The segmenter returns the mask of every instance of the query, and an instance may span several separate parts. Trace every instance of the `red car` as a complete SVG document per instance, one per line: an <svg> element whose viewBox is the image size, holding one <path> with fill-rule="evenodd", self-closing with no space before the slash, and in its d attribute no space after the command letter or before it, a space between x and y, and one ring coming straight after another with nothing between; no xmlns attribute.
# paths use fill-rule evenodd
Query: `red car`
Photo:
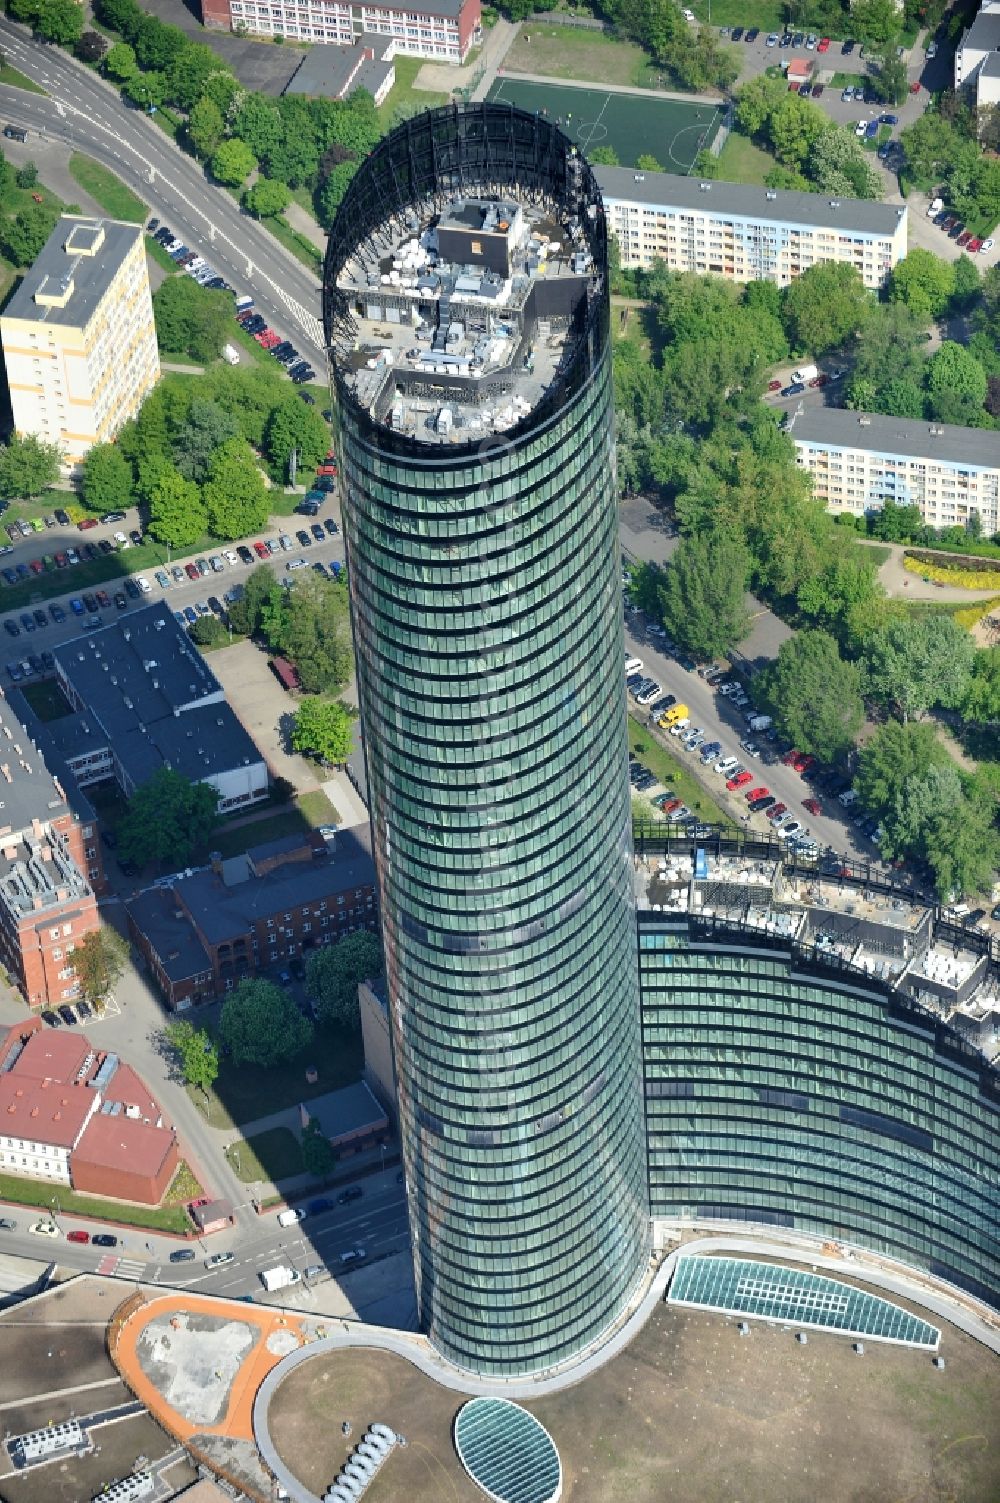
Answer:
<svg viewBox="0 0 1000 1503"><path fill-rule="evenodd" d="M830 38L824 37L819 40L816 51L819 53L825 53L829 50L830 44Z"/></svg>
<svg viewBox="0 0 1000 1503"><path fill-rule="evenodd" d="M661 806L661 812L668 815L681 807L682 801L676 797Z"/></svg>
<svg viewBox="0 0 1000 1503"><path fill-rule="evenodd" d="M318 466L316 472L317 476L335 476L337 472L336 463L328 462Z"/></svg>
<svg viewBox="0 0 1000 1503"><path fill-rule="evenodd" d="M751 790L746 796L748 803L753 803L762 798L769 796L769 789L764 786L760 786Z"/></svg>
<svg viewBox="0 0 1000 1503"><path fill-rule="evenodd" d="M794 766L802 755L799 751L793 749L785 754L781 759L783 764L789 766Z"/></svg>
<svg viewBox="0 0 1000 1503"><path fill-rule="evenodd" d="M201 577L196 567L192 562L185 565L185 571L190 579L196 581Z"/></svg>
<svg viewBox="0 0 1000 1503"><path fill-rule="evenodd" d="M811 814L815 816L820 815L822 811L820 802L815 798L811 797L803 800L803 807Z"/></svg>
<svg viewBox="0 0 1000 1503"><path fill-rule="evenodd" d="M257 540L253 545L254 550L259 558L266 559L271 556L270 548L266 542Z"/></svg>
<svg viewBox="0 0 1000 1503"><path fill-rule="evenodd" d="M957 237L957 244L960 248L964 248L968 245L972 238L971 232L966 230Z"/></svg>
<svg viewBox="0 0 1000 1503"><path fill-rule="evenodd" d="M765 817L772 821L776 820L787 812L787 806L779 801L765 812Z"/></svg>
<svg viewBox="0 0 1000 1503"><path fill-rule="evenodd" d="M83 1244L88 1244L90 1241L90 1234L83 1230L71 1230L67 1235L67 1241L72 1243Z"/></svg>
<svg viewBox="0 0 1000 1503"><path fill-rule="evenodd" d="M34 559L29 562L29 567L34 574L39 575L44 572L44 565L41 559Z"/></svg>
<svg viewBox="0 0 1000 1503"><path fill-rule="evenodd" d="M802 776L811 769L815 764L815 757L808 755L803 755L794 765L796 771Z"/></svg>
<svg viewBox="0 0 1000 1503"><path fill-rule="evenodd" d="M96 518L85 518L78 523L78 530L85 531L93 528L97 526L98 522Z"/></svg>
<svg viewBox="0 0 1000 1503"><path fill-rule="evenodd" d="M798 93L801 87L801 81L791 81L788 86L789 92Z"/></svg>
<svg viewBox="0 0 1000 1503"><path fill-rule="evenodd" d="M780 391L782 385L781 381L776 379L770 381L767 388L768 392Z"/></svg>
<svg viewBox="0 0 1000 1503"><path fill-rule="evenodd" d="M102 609L107 609L111 607L112 602L108 593L103 589L98 589L95 593L98 602Z"/></svg>
<svg viewBox="0 0 1000 1503"><path fill-rule="evenodd" d="M914 80L909 87L909 92L912 94L916 94L920 92L921 86L919 80Z"/></svg>
<svg viewBox="0 0 1000 1503"><path fill-rule="evenodd" d="M973 236L968 242L966 249L973 254L978 253L981 249L983 243L981 238Z"/></svg>
<svg viewBox="0 0 1000 1503"><path fill-rule="evenodd" d="M65 552L59 552L55 554L54 558L57 569L62 569L68 567L68 560Z"/></svg>
<svg viewBox="0 0 1000 1503"><path fill-rule="evenodd" d="M826 386L829 381L829 377L825 374L821 374L809 381L808 385L812 388L821 388Z"/></svg>
<svg viewBox="0 0 1000 1503"><path fill-rule="evenodd" d="M733 791L745 787L747 783L752 782L753 776L751 772L744 770L728 780L726 785L728 790Z"/></svg>

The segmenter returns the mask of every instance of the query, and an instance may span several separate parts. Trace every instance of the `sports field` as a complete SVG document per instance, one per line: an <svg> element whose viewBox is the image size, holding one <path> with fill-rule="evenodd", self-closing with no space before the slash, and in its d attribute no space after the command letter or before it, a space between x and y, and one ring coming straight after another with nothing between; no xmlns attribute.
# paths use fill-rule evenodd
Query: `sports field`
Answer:
<svg viewBox="0 0 1000 1503"><path fill-rule="evenodd" d="M639 155L652 155L666 171L686 175L691 169L700 150L710 145L721 123L722 110L714 106L638 94L611 93L591 85L548 84L502 77L495 80L488 98L508 102L530 112L541 112L563 128L585 153L603 145L614 149L623 166L634 166Z"/></svg>

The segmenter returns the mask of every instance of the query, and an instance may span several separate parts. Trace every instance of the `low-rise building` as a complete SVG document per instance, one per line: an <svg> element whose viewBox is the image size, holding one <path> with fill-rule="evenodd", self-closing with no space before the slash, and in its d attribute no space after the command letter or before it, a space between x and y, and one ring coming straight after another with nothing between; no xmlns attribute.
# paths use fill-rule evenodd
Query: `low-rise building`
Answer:
<svg viewBox="0 0 1000 1503"><path fill-rule="evenodd" d="M340 100L345 99L356 89L363 89L372 95L376 105L382 104L395 83L395 68L392 59L395 43L383 37L369 35L350 45L332 45L310 48L283 92L289 94Z"/></svg>
<svg viewBox="0 0 1000 1503"><path fill-rule="evenodd" d="M989 536L1000 528L1000 432L824 407L808 407L789 421L798 465L809 472L815 495L825 501L829 510L861 516L881 509L886 500L919 507L923 521L934 527L967 526L972 516L979 516L982 533Z"/></svg>
<svg viewBox="0 0 1000 1503"><path fill-rule="evenodd" d="M480 0L418 0L412 9L403 10L384 0L289 0L202 0L202 20L206 28L320 43L354 44L367 34L392 40L393 52L461 63L482 37Z"/></svg>
<svg viewBox="0 0 1000 1503"><path fill-rule="evenodd" d="M384 976L365 980L359 984L358 995L364 1054L364 1080L378 1101L386 1109L394 1123L396 1116L396 1084L389 1014L388 996Z"/></svg>
<svg viewBox="0 0 1000 1503"><path fill-rule="evenodd" d="M81 787L113 777L127 798L162 766L168 766L195 782L206 782L218 790L221 814L250 806L268 795L268 770L260 751L225 700L222 686L165 604L158 602L55 649L57 679L75 714L47 723L47 730Z"/></svg>
<svg viewBox="0 0 1000 1503"><path fill-rule="evenodd" d="M164 1120L160 1108L139 1076L113 1053L94 1050L87 1038L75 1033L54 1033L34 1019L9 1028L0 1039L0 1165L8 1174L46 1180L83 1192L147 1204L158 1204L169 1187L180 1161L176 1133Z"/></svg>
<svg viewBox="0 0 1000 1503"><path fill-rule="evenodd" d="M375 929L377 921L374 866L361 827L327 840L317 832L267 843L229 860L213 859L212 868L178 880L169 888L151 888L130 899L126 907L131 935L171 1007L180 1008L212 1000L233 988L242 979L269 967L281 968L312 950L359 929Z"/></svg>
<svg viewBox="0 0 1000 1503"><path fill-rule="evenodd" d="M110 440L136 411L159 377L159 361L142 227L109 219L63 216L0 316L0 328L15 428L20 434L33 434L60 447L71 464L81 459L94 443Z"/></svg>
<svg viewBox="0 0 1000 1503"><path fill-rule="evenodd" d="M854 266L867 288L880 288L907 251L907 209L865 200L747 185L617 167L595 166L594 172L603 197L609 228L616 236L622 266L648 268L660 260L671 270L719 275L730 281L770 280L784 287L813 265L836 261Z"/></svg>

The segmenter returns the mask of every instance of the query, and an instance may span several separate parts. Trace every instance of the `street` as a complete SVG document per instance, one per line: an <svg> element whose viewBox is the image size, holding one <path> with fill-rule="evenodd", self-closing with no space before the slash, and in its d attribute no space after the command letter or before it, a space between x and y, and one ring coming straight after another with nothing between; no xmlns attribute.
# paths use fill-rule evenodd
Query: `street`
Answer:
<svg viewBox="0 0 1000 1503"><path fill-rule="evenodd" d="M49 98L0 84L0 102L6 119L44 137L60 140L102 162L132 188L175 233L208 259L239 293L251 292L268 322L284 337L291 337L315 359L326 360L321 328L319 279L275 240L263 224L246 215L228 193L211 185L201 165L183 153L157 124L140 110L127 109L114 88L59 48L33 43L28 30L3 17L0 21L0 47L11 64L46 90Z"/></svg>

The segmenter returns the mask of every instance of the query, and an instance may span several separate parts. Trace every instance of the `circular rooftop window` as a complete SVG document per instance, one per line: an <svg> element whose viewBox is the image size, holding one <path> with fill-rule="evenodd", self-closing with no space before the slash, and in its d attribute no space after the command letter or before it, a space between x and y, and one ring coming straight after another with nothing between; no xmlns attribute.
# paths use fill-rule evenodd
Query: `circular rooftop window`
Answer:
<svg viewBox="0 0 1000 1503"><path fill-rule="evenodd" d="M561 1496L562 1480L561 1463L555 1445L544 1427L527 1411L509 1400L497 1398L476 1398L466 1403L458 1413L455 1423L455 1444L461 1462L472 1479L494 1503L555 1503Z"/></svg>

